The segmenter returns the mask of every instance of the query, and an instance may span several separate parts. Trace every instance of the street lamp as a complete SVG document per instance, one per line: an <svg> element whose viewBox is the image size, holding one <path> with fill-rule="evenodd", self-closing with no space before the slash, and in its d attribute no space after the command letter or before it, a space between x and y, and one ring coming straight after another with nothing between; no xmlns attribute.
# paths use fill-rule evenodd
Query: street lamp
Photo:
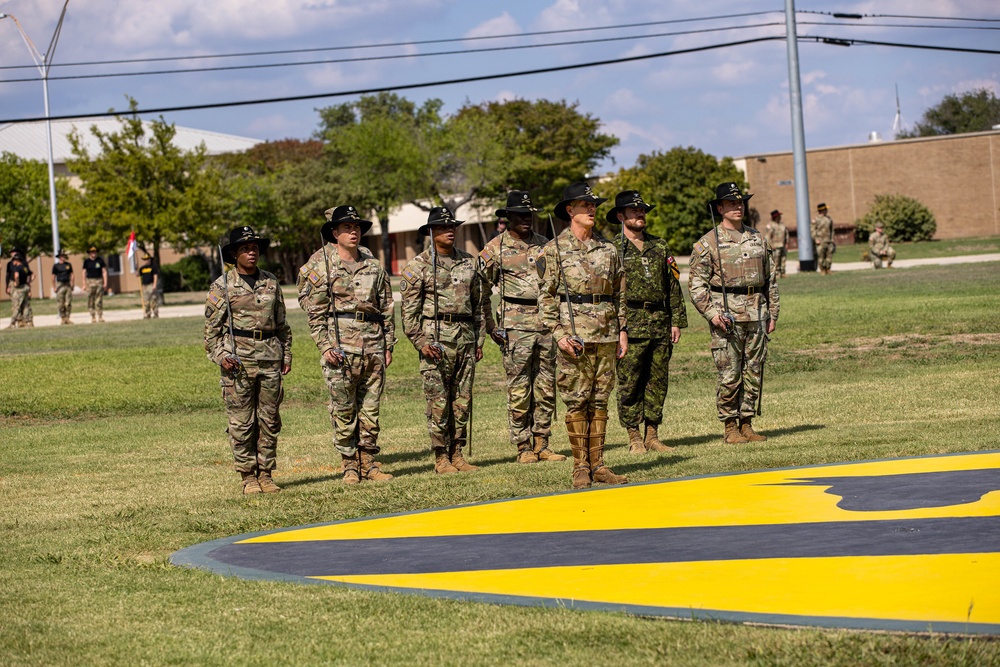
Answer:
<svg viewBox="0 0 1000 667"><path fill-rule="evenodd" d="M53 257L60 249L53 155L51 122L49 109L48 76L57 41L59 37L67 9L69 0L65 0L57 25L48 48L44 54L40 54L13 14L0 13L0 20L8 18L13 21L20 33L41 75L43 83L44 108L46 120L50 206L53 248ZM44 295L41 279L39 281L40 296Z"/></svg>

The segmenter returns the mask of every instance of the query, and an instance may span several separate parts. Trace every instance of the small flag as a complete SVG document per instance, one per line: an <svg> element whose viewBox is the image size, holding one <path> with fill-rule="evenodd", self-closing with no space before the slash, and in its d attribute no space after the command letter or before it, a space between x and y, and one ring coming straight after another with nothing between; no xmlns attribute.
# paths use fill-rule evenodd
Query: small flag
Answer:
<svg viewBox="0 0 1000 667"><path fill-rule="evenodd" d="M126 254L133 274L137 273L137 267L135 258L136 250L136 236L134 231L132 231L128 240Z"/></svg>

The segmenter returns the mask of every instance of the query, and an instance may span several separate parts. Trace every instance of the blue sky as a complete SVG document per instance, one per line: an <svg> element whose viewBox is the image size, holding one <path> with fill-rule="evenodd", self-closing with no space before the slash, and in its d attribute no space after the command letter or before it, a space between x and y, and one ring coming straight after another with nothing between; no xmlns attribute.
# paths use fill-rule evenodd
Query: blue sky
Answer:
<svg viewBox="0 0 1000 667"><path fill-rule="evenodd" d="M146 108L314 94L490 74L647 54L784 33L783 1L726 2L708 0L549 0L494 2L459 0L162 0L157 3L122 0L72 0L53 62L57 65L82 62L383 44L464 37L457 43L194 61L52 67L56 76L405 54L403 59L277 68L50 81L52 115L91 113L125 107L128 94ZM639 154L691 145L719 156L791 150L787 62L783 40L595 68L413 90L400 93L418 102L437 96L450 114L467 102L515 98L569 100L603 121L605 130L622 140L602 170L632 165ZM849 47L799 43L807 147L822 147L864 142L873 130L890 139L898 84L904 124L909 126L944 95L984 86L1000 95L1000 57L857 45ZM797 0L799 34L952 46L997 48L1000 43L1000 4L994 0L884 0L877 2ZM316 108L350 100L342 98L171 113L165 119L180 125L264 139L307 138L317 127ZM13 13L40 50L47 46L64 0L0 0L0 12ZM0 83L0 119L42 116L42 88L38 81ZM0 79L25 78L38 72L10 67L32 63L12 21L0 20ZM808 25L835 19L814 12L990 18L994 23L871 18L830 26ZM605 42L453 56L417 57L426 52L608 38ZM467 38L642 23L623 29L478 41ZM756 12L771 13L710 21L650 25L657 22ZM720 32L652 37L659 33L722 27L736 28ZM889 24L965 26L947 29L893 27Z"/></svg>

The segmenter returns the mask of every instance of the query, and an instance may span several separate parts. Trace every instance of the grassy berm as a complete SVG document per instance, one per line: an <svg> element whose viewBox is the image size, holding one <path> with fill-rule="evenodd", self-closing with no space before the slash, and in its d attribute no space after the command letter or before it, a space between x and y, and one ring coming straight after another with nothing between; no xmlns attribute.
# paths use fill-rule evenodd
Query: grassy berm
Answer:
<svg viewBox="0 0 1000 667"><path fill-rule="evenodd" d="M170 566L167 556L185 546L245 532L566 490L570 482L568 464L515 465L507 433L499 353L492 346L477 371L474 461L483 468L473 475L433 475L414 349L402 340L389 373L381 441L386 469L397 476L389 485L341 486L316 351L299 308L289 302L296 359L287 380L277 481L286 491L275 496L242 498L227 446L217 369L204 358L199 317L0 332L0 586L4 601L0 615L0 665L310 665L315 664L504 665L977 665L1000 664L1000 643L989 639L761 627L642 618L612 613L499 606L321 586L246 581ZM663 437L679 448L669 456L628 457L624 432L612 416L608 458L614 469L640 481L732 471L994 449L1000 432L1000 265L974 264L950 267L792 276L781 282L782 314L772 341L763 416L754 424L771 438L760 446L723 446L714 412L714 377L705 322L688 306L692 324L675 350ZM565 429L558 423L554 445L568 454Z"/></svg>

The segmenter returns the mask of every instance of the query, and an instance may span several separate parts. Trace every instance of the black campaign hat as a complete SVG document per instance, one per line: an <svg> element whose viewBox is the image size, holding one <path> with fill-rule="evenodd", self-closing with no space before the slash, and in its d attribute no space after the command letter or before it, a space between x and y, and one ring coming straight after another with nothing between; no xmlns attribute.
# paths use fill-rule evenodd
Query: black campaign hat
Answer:
<svg viewBox="0 0 1000 667"><path fill-rule="evenodd" d="M229 243L222 247L221 251L223 259L230 264L235 263L235 257L232 252L241 244L252 242L257 244L258 248L259 254L263 254L269 246L270 242L269 238L259 236L250 226L243 226L232 229L229 236Z"/></svg>
<svg viewBox="0 0 1000 667"><path fill-rule="evenodd" d="M715 199L710 201L710 205L714 206L724 200L747 202L754 195L750 194L744 194L735 182L728 182L717 185L715 192Z"/></svg>
<svg viewBox="0 0 1000 667"><path fill-rule="evenodd" d="M343 205L325 211L327 222L322 226L321 231L322 237L326 242L333 243L337 243L336 239L334 235L334 231L341 222L357 222L361 229L362 236L370 230L373 225L372 221L361 219L354 206L348 205Z"/></svg>
<svg viewBox="0 0 1000 667"><path fill-rule="evenodd" d="M606 201L606 198L597 197L592 191L590 186L585 182L577 182L571 184L564 189L563 194L563 199L554 207L554 216L565 221L571 220L565 207L572 202L577 200L593 202L598 206Z"/></svg>
<svg viewBox="0 0 1000 667"><path fill-rule="evenodd" d="M451 210L447 207L441 207L434 207L429 210L427 223L418 228L418 234L423 235L429 235L431 227L438 226L451 226L456 227L465 221L456 220Z"/></svg>
<svg viewBox="0 0 1000 667"><path fill-rule="evenodd" d="M68 258L68 255L65 250L61 249L56 253L56 257Z"/></svg>
<svg viewBox="0 0 1000 667"><path fill-rule="evenodd" d="M519 213L528 214L538 212L539 209L533 207L529 192L514 190L507 193L507 200L505 208L498 209L494 212L497 217L504 218L510 213Z"/></svg>
<svg viewBox="0 0 1000 667"><path fill-rule="evenodd" d="M772 220L775 220L783 214L778 210L776 209L772 211L771 210L770 216Z"/></svg>
<svg viewBox="0 0 1000 667"><path fill-rule="evenodd" d="M817 206L817 211L823 211L828 210L827 204L823 203L819 203Z"/></svg>
<svg viewBox="0 0 1000 667"><path fill-rule="evenodd" d="M610 224L619 225L622 223L617 219L617 213L622 209L629 207L641 208L647 212L655 208L655 205L651 205L644 202L639 192L635 190L626 190L617 194L615 200L615 206L606 215L606 219Z"/></svg>

